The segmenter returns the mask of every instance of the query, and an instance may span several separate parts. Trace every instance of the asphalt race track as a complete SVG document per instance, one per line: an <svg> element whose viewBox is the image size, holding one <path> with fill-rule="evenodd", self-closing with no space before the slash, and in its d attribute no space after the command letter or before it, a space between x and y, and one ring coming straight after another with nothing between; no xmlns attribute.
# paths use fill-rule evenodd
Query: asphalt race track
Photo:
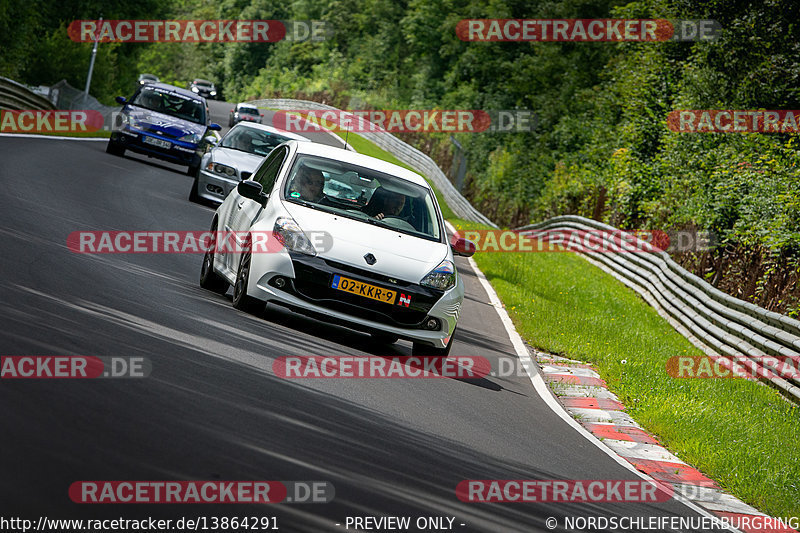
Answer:
<svg viewBox="0 0 800 533"><path fill-rule="evenodd" d="M152 375L142 380L0 380L0 433L2 440L0 507L3 516L66 518L276 516L281 531L344 531L347 516L455 517L455 531L547 531L543 522L550 516L691 516L695 512L675 500L657 504L629 503L465 503L455 497L456 484L466 479L638 479L562 421L537 394L527 376L456 379L281 379L271 371L274 359L288 355L411 355L411 344L403 341L389 347L373 342L369 336L307 318L270 305L260 318L233 309L229 299L198 287L202 254L76 254L67 249L67 235L76 230L208 230L213 209L187 201L192 179L179 167L137 155L112 156L105 153L105 143L0 137L0 245L1 355L146 356L152 363ZM69 484L79 480L316 480L332 482L336 493L332 503L253 505L77 505L68 498ZM466 260L459 261L468 292L452 355L484 356L497 368L499 358L514 358L513 348L497 315ZM230 104L211 102L216 120L226 127ZM330 136L320 134L315 140L332 143Z"/></svg>

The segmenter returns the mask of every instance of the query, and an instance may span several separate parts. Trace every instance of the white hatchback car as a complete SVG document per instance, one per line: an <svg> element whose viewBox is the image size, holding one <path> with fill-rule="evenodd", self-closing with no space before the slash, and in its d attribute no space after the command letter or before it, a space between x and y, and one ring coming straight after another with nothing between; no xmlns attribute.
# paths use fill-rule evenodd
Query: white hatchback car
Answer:
<svg viewBox="0 0 800 533"><path fill-rule="evenodd" d="M413 172L372 157L316 143L289 141L274 149L254 172L251 180L242 181L215 212L211 231L226 242L215 242L203 258L200 286L223 294L233 284L233 306L258 313L267 301L372 334L383 341L393 342L400 338L413 341L414 355L448 355L464 297L464 286L454 264L454 255L471 256L475 245L461 238L449 243L435 195L425 180Z"/></svg>

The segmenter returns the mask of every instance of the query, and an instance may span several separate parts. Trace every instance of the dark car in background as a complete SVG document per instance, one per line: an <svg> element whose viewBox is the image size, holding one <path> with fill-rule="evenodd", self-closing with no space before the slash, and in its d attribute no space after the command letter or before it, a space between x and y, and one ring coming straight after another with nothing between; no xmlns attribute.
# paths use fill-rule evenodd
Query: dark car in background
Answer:
<svg viewBox="0 0 800 533"><path fill-rule="evenodd" d="M118 95L117 100L123 107L111 135L106 150L110 154L121 156L128 150L152 157L187 166L189 175L196 175L205 147L211 142L205 138L212 131L218 131L222 128L217 124L209 122L208 108L205 99L187 90L161 83L148 83L140 86L129 101Z"/></svg>
<svg viewBox="0 0 800 533"><path fill-rule="evenodd" d="M257 107L251 104L243 103L238 103L235 108L231 110L229 118L229 128L240 122L244 121L253 122L261 124L263 121L263 114L259 111Z"/></svg>
<svg viewBox="0 0 800 533"><path fill-rule="evenodd" d="M194 93L206 98L217 99L218 95L217 90L213 82L207 80L201 79L194 79L189 86L189 89Z"/></svg>

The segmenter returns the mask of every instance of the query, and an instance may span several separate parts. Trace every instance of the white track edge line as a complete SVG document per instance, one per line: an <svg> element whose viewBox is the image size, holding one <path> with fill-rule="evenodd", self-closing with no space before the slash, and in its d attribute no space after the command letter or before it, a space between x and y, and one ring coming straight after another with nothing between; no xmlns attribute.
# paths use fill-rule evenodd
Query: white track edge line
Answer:
<svg viewBox="0 0 800 533"><path fill-rule="evenodd" d="M528 351L493 288L477 265L471 256L468 260L470 265L488 296L491 304L496 310L500 319L504 326L511 342L536 391L548 407L581 435L620 465L645 480L656 482L653 478L636 469L627 461L606 446L598 439L571 417L551 393L540 374L534 370L533 362ZM717 516L680 495L673 492L673 499L682 503L702 516L718 520ZM449 222L444 222L452 233L458 232ZM742 533L729 525L728 530L738 533Z"/></svg>
<svg viewBox="0 0 800 533"><path fill-rule="evenodd" d="M109 138L101 137L102 138L94 137L70 137L54 135L41 135L31 134L9 133L0 133L0 138L4 137L15 138L26 138L49 139L80 141L97 141L108 142Z"/></svg>

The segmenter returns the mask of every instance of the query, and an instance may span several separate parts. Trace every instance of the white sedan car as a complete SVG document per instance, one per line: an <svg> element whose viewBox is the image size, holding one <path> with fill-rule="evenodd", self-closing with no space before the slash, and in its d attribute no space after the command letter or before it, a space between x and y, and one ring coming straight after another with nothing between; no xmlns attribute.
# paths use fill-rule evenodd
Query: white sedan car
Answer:
<svg viewBox="0 0 800 533"><path fill-rule="evenodd" d="M215 212L211 229L217 239L203 258L200 286L222 294L233 284L233 306L259 313L267 302L373 334L382 341L393 342L400 338L413 341L413 354L446 356L450 350L464 295L464 286L454 264L454 255L470 256L475 246L462 238L449 243L435 195L425 180L413 172L372 157L316 143L290 141L276 148L260 165L250 180L242 181Z"/></svg>
<svg viewBox="0 0 800 533"><path fill-rule="evenodd" d="M190 191L189 199L194 202L205 200L220 204L230 192L242 180L248 179L263 160L275 147L288 140L308 140L299 135L272 127L253 123L240 123L229 130L216 146L204 154L195 175L195 180Z"/></svg>

